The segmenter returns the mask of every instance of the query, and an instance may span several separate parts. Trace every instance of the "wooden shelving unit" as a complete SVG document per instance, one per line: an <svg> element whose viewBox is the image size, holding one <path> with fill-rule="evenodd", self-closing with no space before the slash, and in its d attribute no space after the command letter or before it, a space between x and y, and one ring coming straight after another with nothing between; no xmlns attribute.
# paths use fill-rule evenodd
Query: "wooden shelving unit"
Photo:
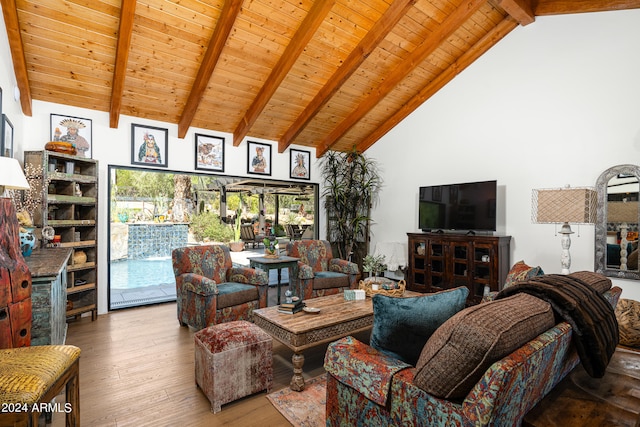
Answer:
<svg viewBox="0 0 640 427"><path fill-rule="evenodd" d="M30 164L40 172L41 184L48 183L43 194L42 206L33 213L34 223L41 231L43 227L51 226L60 237L60 246L72 250L67 270L67 318L79 316L90 311L93 321L97 316L97 250L98 198L98 162L92 159L53 152L46 151L28 151L24 153L25 167Z"/></svg>

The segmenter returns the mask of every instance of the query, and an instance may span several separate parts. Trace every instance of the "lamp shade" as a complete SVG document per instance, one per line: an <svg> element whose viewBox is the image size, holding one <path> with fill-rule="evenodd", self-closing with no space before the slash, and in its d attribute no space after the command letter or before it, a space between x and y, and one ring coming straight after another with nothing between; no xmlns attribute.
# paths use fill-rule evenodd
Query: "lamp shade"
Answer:
<svg viewBox="0 0 640 427"><path fill-rule="evenodd" d="M539 189L533 190L532 201L532 221L535 223L558 223L591 224L595 224L596 214L597 194L594 188L586 187L577 188L568 187L563 188L549 189Z"/></svg>
<svg viewBox="0 0 640 427"><path fill-rule="evenodd" d="M0 188L4 186L4 189L25 190L31 189L19 163L16 159L8 157L0 157Z"/></svg>
<svg viewBox="0 0 640 427"><path fill-rule="evenodd" d="M607 204L607 222L614 223L638 223L639 214L638 211L638 201L632 201L626 202L620 201L609 201Z"/></svg>

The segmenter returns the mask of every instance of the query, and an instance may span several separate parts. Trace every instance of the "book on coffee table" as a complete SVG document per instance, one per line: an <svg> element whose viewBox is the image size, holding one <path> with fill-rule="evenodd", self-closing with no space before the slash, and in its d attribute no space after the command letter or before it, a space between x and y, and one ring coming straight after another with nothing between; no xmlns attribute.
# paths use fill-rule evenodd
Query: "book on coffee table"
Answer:
<svg viewBox="0 0 640 427"><path fill-rule="evenodd" d="M300 311L304 308L305 304L300 300L295 301L297 302L289 303L283 303L278 306L278 312L283 313L290 314L294 314Z"/></svg>

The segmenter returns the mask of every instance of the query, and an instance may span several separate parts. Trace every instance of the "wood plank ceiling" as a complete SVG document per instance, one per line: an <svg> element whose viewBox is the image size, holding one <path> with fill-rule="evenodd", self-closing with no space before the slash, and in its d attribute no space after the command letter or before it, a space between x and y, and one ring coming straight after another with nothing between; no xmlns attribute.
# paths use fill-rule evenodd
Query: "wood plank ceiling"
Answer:
<svg viewBox="0 0 640 427"><path fill-rule="evenodd" d="M284 152L290 144L316 148L318 158L328 150L349 151L354 147L363 152L518 25L533 24L535 16L639 8L640 0L323 0L0 0L24 113L30 116L32 99L110 112L110 127L117 127L121 114L178 124L178 136L183 139L190 127L233 133L233 145L238 146L246 136L278 141L278 152Z"/></svg>

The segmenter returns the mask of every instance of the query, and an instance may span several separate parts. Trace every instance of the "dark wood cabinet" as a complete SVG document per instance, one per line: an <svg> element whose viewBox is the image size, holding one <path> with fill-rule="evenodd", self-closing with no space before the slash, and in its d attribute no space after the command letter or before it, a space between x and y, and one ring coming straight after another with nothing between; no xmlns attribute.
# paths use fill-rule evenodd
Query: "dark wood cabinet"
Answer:
<svg viewBox="0 0 640 427"><path fill-rule="evenodd" d="M480 303L485 292L501 290L509 269L510 247L511 236L468 235L429 233L408 233L408 257L409 263L407 275L407 286L409 290L420 292L435 292L465 285L469 290L468 305Z"/></svg>

